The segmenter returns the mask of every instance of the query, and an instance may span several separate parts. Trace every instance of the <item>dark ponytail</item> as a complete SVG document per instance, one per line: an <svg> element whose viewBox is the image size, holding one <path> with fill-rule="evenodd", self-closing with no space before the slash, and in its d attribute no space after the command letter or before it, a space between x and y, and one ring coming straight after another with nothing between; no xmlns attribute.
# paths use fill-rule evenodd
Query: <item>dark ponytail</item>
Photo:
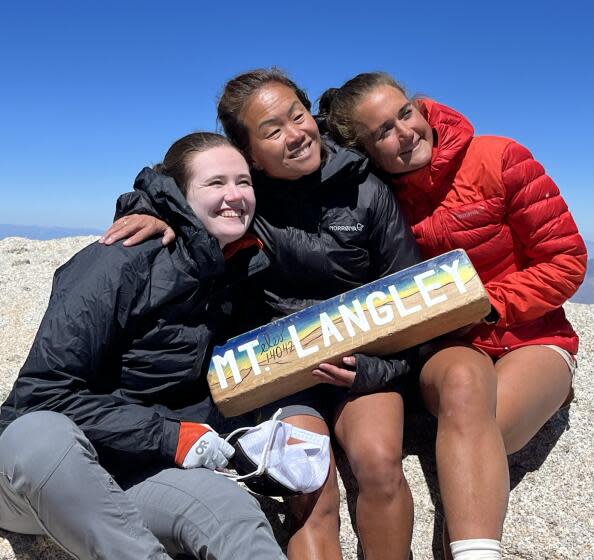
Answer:
<svg viewBox="0 0 594 560"><path fill-rule="evenodd" d="M324 91L318 99L317 103L318 105L318 117L323 118L327 118L333 101L339 92L339 88L329 88Z"/></svg>

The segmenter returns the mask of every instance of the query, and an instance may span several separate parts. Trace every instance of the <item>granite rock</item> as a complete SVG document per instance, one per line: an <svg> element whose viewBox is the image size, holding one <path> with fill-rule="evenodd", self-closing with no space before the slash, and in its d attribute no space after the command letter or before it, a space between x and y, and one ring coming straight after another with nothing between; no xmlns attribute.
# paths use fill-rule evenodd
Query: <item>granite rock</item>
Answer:
<svg viewBox="0 0 594 560"><path fill-rule="evenodd" d="M594 394L590 379L594 371L594 305L566 304L565 310L581 337L578 372L575 381L576 396L570 408L556 414L523 450L510 457L510 469L513 488L505 525L503 544L505 559L546 560L594 559L594 439ZM75 237L47 241L7 238L0 241L0 398L4 400L26 356L47 304L54 270L76 252L97 238L91 237ZM440 558L441 517L432 445L435 423L429 416L412 407L407 422L405 470L415 501L415 524L412 549L415 560ZM0 560L64 560L68 557L45 536L22 536L0 530ZM351 519L357 487L344 458L339 456L339 467L344 483L341 487L341 539L345 560L358 559L357 542ZM286 541L285 511L283 502L268 498L261 501L280 540Z"/></svg>

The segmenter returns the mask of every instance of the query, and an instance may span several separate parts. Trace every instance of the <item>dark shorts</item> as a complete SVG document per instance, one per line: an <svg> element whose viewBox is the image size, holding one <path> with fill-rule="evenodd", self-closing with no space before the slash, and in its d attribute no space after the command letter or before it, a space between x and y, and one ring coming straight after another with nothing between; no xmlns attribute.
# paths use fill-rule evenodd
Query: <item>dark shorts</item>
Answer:
<svg viewBox="0 0 594 560"><path fill-rule="evenodd" d="M279 419L284 419L291 416L302 415L313 416L322 419L330 426L333 424L335 413L340 405L350 396L348 389L328 384L320 384L295 394L280 399L262 407L256 411L256 422L259 423L270 419L279 408L283 408Z"/></svg>

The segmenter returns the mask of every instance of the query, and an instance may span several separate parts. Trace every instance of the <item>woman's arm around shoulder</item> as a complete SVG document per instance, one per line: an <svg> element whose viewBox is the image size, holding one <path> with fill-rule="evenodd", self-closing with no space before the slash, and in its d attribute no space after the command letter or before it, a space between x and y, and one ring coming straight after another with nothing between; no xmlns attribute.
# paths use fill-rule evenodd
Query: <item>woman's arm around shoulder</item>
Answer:
<svg viewBox="0 0 594 560"><path fill-rule="evenodd" d="M152 237L162 236L162 245L167 246L175 240L176 235L173 229L163 220L159 217L158 212L154 209L148 196L142 191L136 190L119 196L117 201L114 222L99 239L100 244L110 245L124 238L123 246L132 246L143 242Z"/></svg>

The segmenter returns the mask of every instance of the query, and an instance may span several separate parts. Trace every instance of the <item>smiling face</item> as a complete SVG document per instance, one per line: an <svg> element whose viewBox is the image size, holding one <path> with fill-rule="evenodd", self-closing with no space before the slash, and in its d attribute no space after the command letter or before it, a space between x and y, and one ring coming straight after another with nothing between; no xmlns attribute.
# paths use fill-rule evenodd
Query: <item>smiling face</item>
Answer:
<svg viewBox="0 0 594 560"><path fill-rule="evenodd" d="M225 145L211 148L188 156L187 165L189 178L186 198L189 204L208 232L218 240L221 247L238 239L246 233L255 211L255 198L248 165L243 156L233 147Z"/></svg>
<svg viewBox="0 0 594 560"><path fill-rule="evenodd" d="M433 141L432 129L414 104L399 90L387 85L380 85L366 94L356 106L353 115L358 132L359 141L376 165L387 173L404 173L418 169L428 164L431 160Z"/></svg>
<svg viewBox="0 0 594 560"><path fill-rule="evenodd" d="M276 82L271 82L258 89L250 98L242 110L241 119L248 132L250 157L255 168L262 171L271 177L288 180L295 180L312 173L321 166L321 143L319 130L314 119L298 98L293 90L287 86Z"/></svg>

